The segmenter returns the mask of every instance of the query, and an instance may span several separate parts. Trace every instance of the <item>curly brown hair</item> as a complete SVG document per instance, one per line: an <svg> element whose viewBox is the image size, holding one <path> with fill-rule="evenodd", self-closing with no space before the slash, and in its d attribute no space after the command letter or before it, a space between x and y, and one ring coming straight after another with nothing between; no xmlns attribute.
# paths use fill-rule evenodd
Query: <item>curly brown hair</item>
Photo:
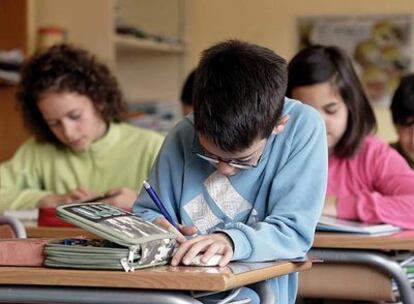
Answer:
<svg viewBox="0 0 414 304"><path fill-rule="evenodd" d="M37 103L41 94L48 92L59 93L77 93L88 97L93 103L96 110L106 123L122 121L126 106L124 101L117 81L110 71L107 66L97 60L92 54L85 50L68 44L59 44L33 56L26 61L22 69L22 77L17 89L16 95L18 104L21 109L25 126L34 136L37 141L51 143L58 147L63 147L63 145L53 133L48 126L42 116L38 108Z"/></svg>

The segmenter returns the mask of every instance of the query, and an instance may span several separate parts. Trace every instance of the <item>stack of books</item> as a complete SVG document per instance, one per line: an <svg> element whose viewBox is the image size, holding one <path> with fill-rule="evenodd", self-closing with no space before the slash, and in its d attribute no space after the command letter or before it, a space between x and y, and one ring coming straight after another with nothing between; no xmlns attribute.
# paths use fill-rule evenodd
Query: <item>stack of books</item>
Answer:
<svg viewBox="0 0 414 304"><path fill-rule="evenodd" d="M372 225L354 221L344 220L328 216L321 216L318 223L317 227L317 231L334 232L351 233L373 235L382 235L394 233L400 231L399 227L388 224L382 224Z"/></svg>

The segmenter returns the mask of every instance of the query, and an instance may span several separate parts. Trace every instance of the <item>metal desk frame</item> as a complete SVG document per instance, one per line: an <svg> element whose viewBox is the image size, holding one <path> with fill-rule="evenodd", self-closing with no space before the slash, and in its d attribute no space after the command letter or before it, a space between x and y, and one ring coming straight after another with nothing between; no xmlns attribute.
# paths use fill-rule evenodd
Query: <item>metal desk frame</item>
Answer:
<svg viewBox="0 0 414 304"><path fill-rule="evenodd" d="M9 216L1 215L0 216L0 225L10 225L13 230L17 238L25 238L27 237L26 230L23 224L17 219Z"/></svg>
<svg viewBox="0 0 414 304"><path fill-rule="evenodd" d="M0 303L75 303L90 304L94 303L111 304L115 303L124 304L159 304L164 303L187 304L196 304L201 303L183 292L171 292L163 291L145 290L124 289L114 288L69 287L43 286L17 286L13 285L7 286L0 286Z"/></svg>
<svg viewBox="0 0 414 304"><path fill-rule="evenodd" d="M400 265L396 262L391 260L384 254L380 253L376 251L358 250L348 249L312 249L310 253L322 259L326 262L349 264L358 264L370 266L388 275L395 280L399 291L401 300L403 304L414 304L414 292L406 274Z"/></svg>
<svg viewBox="0 0 414 304"><path fill-rule="evenodd" d="M167 303L180 304L200 304L201 302L195 299L185 292L166 291L142 290L111 288L62 287L59 288L47 286L12 286L0 286L0 303L9 303L13 302L24 303L49 303L53 301L61 303L73 303L92 304L96 303L103 304L111 304L115 303L122 304L163 304ZM257 292L263 304L271 304L275 303L274 295L269 285L264 281L249 286Z"/></svg>

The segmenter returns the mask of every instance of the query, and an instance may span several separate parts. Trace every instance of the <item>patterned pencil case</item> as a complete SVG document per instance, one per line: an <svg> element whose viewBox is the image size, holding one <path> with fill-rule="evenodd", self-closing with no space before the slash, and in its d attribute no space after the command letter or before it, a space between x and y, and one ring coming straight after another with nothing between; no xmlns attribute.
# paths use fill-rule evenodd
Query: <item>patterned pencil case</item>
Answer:
<svg viewBox="0 0 414 304"><path fill-rule="evenodd" d="M55 267L97 269L122 269L126 271L132 271L136 269L166 264L170 260L175 243L175 235L148 221L116 207L103 203L89 203L85 204L72 204L59 206L56 212L58 217L99 236L102 240L79 239L81 238L57 240L50 242L45 246L46 266Z"/></svg>

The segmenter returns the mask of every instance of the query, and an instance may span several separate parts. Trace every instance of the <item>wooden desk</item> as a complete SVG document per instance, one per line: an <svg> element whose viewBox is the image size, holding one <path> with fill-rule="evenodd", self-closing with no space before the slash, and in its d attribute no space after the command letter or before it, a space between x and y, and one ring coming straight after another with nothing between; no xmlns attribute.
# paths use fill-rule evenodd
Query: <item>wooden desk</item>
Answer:
<svg viewBox="0 0 414 304"><path fill-rule="evenodd" d="M414 231L406 231L384 236L373 236L349 234L320 232L316 233L313 245L313 248L329 248L352 249L383 250L407 250L414 251ZM27 236L34 238L44 237L49 238L61 238L82 235L88 237L97 237L97 236L80 228L56 227L26 227Z"/></svg>
<svg viewBox="0 0 414 304"><path fill-rule="evenodd" d="M316 234L311 253L323 259L325 263L316 265L308 273L300 275L299 288L299 295L309 297L322 297L355 300L393 300L390 277L395 280L403 303L414 304L414 294L406 274L399 264L391 259L386 253L393 250L414 251L414 231L406 231L384 236L367 236L361 235L323 232Z"/></svg>
<svg viewBox="0 0 414 304"><path fill-rule="evenodd" d="M131 295L131 302L125 302L129 293L133 292L138 294L143 303L171 303L173 298L178 303L200 303L182 292L182 290L193 290L222 291L256 283L257 291L262 295L269 291L259 284L266 279L294 272L304 271L311 267L311 262L296 263L286 262L270 262L268 263L232 263L223 268L209 267L161 267L139 270L133 273L128 273L101 271L88 272L75 270L43 269L30 269L30 276L22 282L20 275L26 276L26 271L14 268L3 271L0 267L0 303L1 299L1 284L29 284L30 289L25 285L15 292L21 301L29 299L28 303L33 300L33 295L39 295L36 299L45 301L51 298L56 301L55 294L57 286L61 286L59 292L61 300L64 296L62 292L62 286L70 286L71 297L75 288L82 288L87 287L89 297L96 294L97 298L102 299L102 287L117 288L111 294L107 294L104 298L105 302L100 303L136 303L137 295ZM80 228L54 227L26 227L28 237L35 238L41 237L52 238L67 238L75 236L84 236L94 238L100 238L95 235ZM263 304L274 303L274 297L264 296ZM158 298L157 302L153 301L154 293L151 289L162 288L156 294ZM122 288L123 298L114 298ZM82 290L79 290L78 304L83 297Z"/></svg>
<svg viewBox="0 0 414 304"><path fill-rule="evenodd" d="M127 303L137 303L143 299L143 303L150 303L146 296L156 295L165 296L162 291L174 291L166 294L169 302L175 298L178 303L199 303L184 293L177 293L177 291L192 290L222 291L248 285L293 272L303 271L311 268L311 262L296 263L280 261L281 262L251 263L232 263L225 267L178 267L164 266L139 270L133 272L107 271L73 270L46 268L0 267L0 301L15 301L21 303L41 302L46 300L52 303L90 303L91 295L100 297L93 303L114 303L119 300L120 294L125 293L124 299L131 297L133 302ZM149 291L155 289L163 290L160 292ZM81 298L86 293L90 297ZM136 299L138 295L143 298ZM108 288L113 292L108 292Z"/></svg>
<svg viewBox="0 0 414 304"><path fill-rule="evenodd" d="M108 287L150 289L222 291L250 284L294 272L306 270L311 267L311 262L295 263L283 261L279 262L251 263L232 263L223 268L215 267L163 266L137 270L133 272L111 271L73 270L64 269L19 267L0 267L0 284L15 285L33 285L78 286Z"/></svg>
<svg viewBox="0 0 414 304"><path fill-rule="evenodd" d="M404 231L402 232L381 236L358 235L352 234L333 233L321 232L316 233L313 245L313 248L329 248L352 249L384 250L405 250L414 251L414 231Z"/></svg>
<svg viewBox="0 0 414 304"><path fill-rule="evenodd" d="M26 227L27 238L64 238L76 236L83 236L93 238L101 238L92 233L87 231L80 228L58 227L40 227L34 226L36 227Z"/></svg>

